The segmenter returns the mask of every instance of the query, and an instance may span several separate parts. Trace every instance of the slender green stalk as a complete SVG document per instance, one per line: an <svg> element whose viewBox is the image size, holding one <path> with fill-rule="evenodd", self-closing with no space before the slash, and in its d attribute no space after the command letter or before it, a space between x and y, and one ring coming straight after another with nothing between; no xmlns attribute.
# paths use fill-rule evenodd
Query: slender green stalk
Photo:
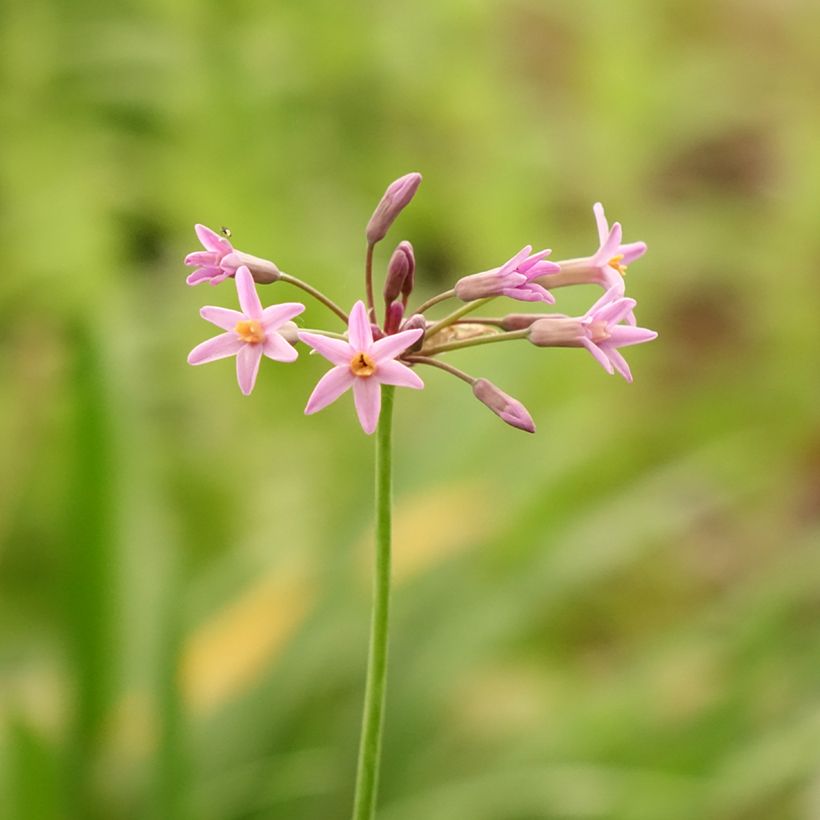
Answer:
<svg viewBox="0 0 820 820"><path fill-rule="evenodd" d="M371 321L375 323L376 321L375 305L373 289L373 267L374 243L368 242L366 254L365 267L365 283L368 312Z"/></svg>
<svg viewBox="0 0 820 820"><path fill-rule="evenodd" d="M347 341L347 337L346 335L315 328L299 328L299 332L311 333L336 339Z"/></svg>
<svg viewBox="0 0 820 820"><path fill-rule="evenodd" d="M426 333L426 337L430 338L443 329L454 323L463 316L480 308L497 297L493 296L469 302L465 304L429 328Z"/></svg>
<svg viewBox="0 0 820 820"><path fill-rule="evenodd" d="M353 814L353 820L371 820L375 815L384 712L387 666L391 565L392 463L392 416L395 387L384 385L382 389L382 406L376 441L375 481L376 522L374 587L367 677Z"/></svg>
<svg viewBox="0 0 820 820"><path fill-rule="evenodd" d="M283 272L277 281L285 282L301 289L312 296L323 304L341 319L346 325L348 322L348 317L344 310L323 293L307 283L297 278Z"/></svg>
<svg viewBox="0 0 820 820"><path fill-rule="evenodd" d="M463 371L445 362L424 356L420 355L406 355L402 357L405 361L432 366L447 372L472 385L478 380Z"/></svg>
<svg viewBox="0 0 820 820"><path fill-rule="evenodd" d="M421 304L413 313L423 313L430 308L439 303L451 298L455 295L455 289L450 289L431 298Z"/></svg>
<svg viewBox="0 0 820 820"><path fill-rule="evenodd" d="M519 330L453 341L423 349L419 352L421 356L429 357L444 352L454 350L485 344L526 338L529 332L528 329Z"/></svg>

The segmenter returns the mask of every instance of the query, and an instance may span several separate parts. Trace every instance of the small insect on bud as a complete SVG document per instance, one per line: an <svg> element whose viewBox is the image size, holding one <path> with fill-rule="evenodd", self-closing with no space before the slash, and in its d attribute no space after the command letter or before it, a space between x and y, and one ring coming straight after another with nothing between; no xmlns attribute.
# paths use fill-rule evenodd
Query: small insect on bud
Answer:
<svg viewBox="0 0 820 820"><path fill-rule="evenodd" d="M232 231L227 227L223 225L220 229L220 233L225 237L227 238L231 238L232 236Z"/></svg>
<svg viewBox="0 0 820 820"><path fill-rule="evenodd" d="M535 425L528 411L520 402L502 391L488 380L481 378L475 381L473 385L473 392L476 397L505 422L512 426L530 433L535 433Z"/></svg>
<svg viewBox="0 0 820 820"><path fill-rule="evenodd" d="M413 285L415 262L412 245L407 241L403 241L395 248L388 265L388 269L383 292L386 305L390 304L398 298L400 294L409 296Z"/></svg>
<svg viewBox="0 0 820 820"><path fill-rule="evenodd" d="M427 321L422 314L412 314L401 326L402 331L419 329L426 332L427 325ZM425 333L423 333L416 342L408 348L408 352L417 352L423 345L425 338Z"/></svg>
<svg viewBox="0 0 820 820"><path fill-rule="evenodd" d="M409 204L422 181L421 173L413 172L399 178L389 185L371 217L366 229L367 243L374 244L383 239L398 214Z"/></svg>

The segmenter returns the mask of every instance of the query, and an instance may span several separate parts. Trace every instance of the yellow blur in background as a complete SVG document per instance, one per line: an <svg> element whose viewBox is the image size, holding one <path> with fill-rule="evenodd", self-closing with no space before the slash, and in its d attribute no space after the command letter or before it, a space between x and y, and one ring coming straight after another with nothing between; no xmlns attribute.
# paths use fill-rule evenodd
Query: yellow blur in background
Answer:
<svg viewBox="0 0 820 820"><path fill-rule="evenodd" d="M0 23L0 588L0 817L12 820L331 820L349 817L363 689L369 607L373 441L360 432L349 397L306 419L303 404L326 365L305 354L293 366L264 361L253 397L240 395L230 360L190 369L184 357L213 330L197 316L203 303L235 307L233 286L187 288L182 257L198 247L192 224L229 225L234 244L318 285L346 308L361 296L365 224L387 183L412 169L424 173L423 186L376 255L380 274L394 242L409 238L417 252L417 299L447 289L457 277L499 264L525 244L554 248L553 259L585 255L598 247L591 205L600 199L631 240L650 244L626 278L642 325L660 331L656 342L627 350L635 384L608 377L584 350L542 350L517 342L446 355L454 364L493 381L527 405L539 429L534 437L505 426L446 373L425 371L425 391L399 391L397 410L396 585L380 820L692 820L813 820L820 817L820 392L817 361L820 348L820 6L811 0L436 1L419 3L144 0L9 0ZM600 293L594 287L557 291L559 311L582 313ZM263 304L301 298L281 283L261 288ZM308 303L305 326L328 326L322 308Z"/></svg>

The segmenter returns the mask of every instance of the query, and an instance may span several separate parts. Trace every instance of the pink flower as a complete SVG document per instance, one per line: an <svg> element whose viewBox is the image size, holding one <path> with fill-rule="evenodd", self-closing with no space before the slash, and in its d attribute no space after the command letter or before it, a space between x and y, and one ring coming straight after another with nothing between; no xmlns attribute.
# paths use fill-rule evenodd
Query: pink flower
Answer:
<svg viewBox="0 0 820 820"><path fill-rule="evenodd" d="M537 346L585 347L608 373L618 372L628 383L633 381L629 367L617 348L651 341L657 337L657 332L648 329L620 324L635 307L635 300L623 297L616 286L609 289L587 312L583 317L573 318L560 315L546 316L530 325L528 339Z"/></svg>
<svg viewBox="0 0 820 820"><path fill-rule="evenodd" d="M287 322L304 311L304 305L297 303L284 303L262 308L251 273L246 266L240 266L236 272L236 285L241 312L220 307L208 306L202 308L200 314L206 320L227 331L196 346L188 356L188 364L197 365L236 355L238 383L243 394L249 395L253 389L263 354L276 361L291 362L297 358L297 351L284 337Z"/></svg>
<svg viewBox="0 0 820 820"><path fill-rule="evenodd" d="M234 275L240 266L248 267L255 281L266 284L276 281L280 275L278 267L272 262L235 250L227 238L223 237L201 224L195 224L195 230L205 250L188 254L184 260L186 265L197 266L196 270L187 277L186 282L190 285L195 285L205 281L215 285Z"/></svg>
<svg viewBox="0 0 820 820"><path fill-rule="evenodd" d="M520 301L554 303L555 299L547 289L533 280L543 275L556 273L560 270L559 265L544 260L551 250L543 250L531 255L532 246L525 246L521 251L500 267L479 273L463 277L457 281L454 289L456 297L466 302L484 298L503 295Z"/></svg>
<svg viewBox="0 0 820 820"><path fill-rule="evenodd" d="M363 430L369 435L376 429L381 409L381 385L386 384L420 389L424 386L422 381L410 368L394 359L422 336L423 329L405 330L374 341L364 302L357 301L349 316L348 342L306 332L297 334L299 338L335 365L320 379L309 399L305 411L306 415L315 413L333 402L347 390L353 388L355 407Z"/></svg>

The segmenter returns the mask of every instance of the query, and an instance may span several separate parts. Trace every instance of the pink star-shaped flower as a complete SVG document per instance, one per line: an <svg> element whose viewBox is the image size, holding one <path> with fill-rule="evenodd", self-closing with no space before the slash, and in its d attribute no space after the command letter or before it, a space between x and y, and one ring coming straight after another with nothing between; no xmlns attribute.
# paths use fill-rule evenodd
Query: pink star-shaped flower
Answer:
<svg viewBox="0 0 820 820"><path fill-rule="evenodd" d="M300 332L297 337L335 365L318 382L307 403L305 414L312 414L326 407L352 387L357 415L365 433L370 434L376 429L381 409L381 384L421 389L424 385L421 379L408 367L395 359L423 335L423 329L405 330L374 341L364 302L357 301L349 316L348 342L307 332Z"/></svg>
<svg viewBox="0 0 820 820"><path fill-rule="evenodd" d="M620 223L615 222L610 229L605 215L603 205L599 202L594 204L593 208L599 235L599 249L592 257L591 264L600 269L606 287L619 286L622 295L624 290L623 279L628 265L646 253L647 247L645 242L622 243L622 229Z"/></svg>
<svg viewBox="0 0 820 820"><path fill-rule="evenodd" d="M188 254L184 260L186 265L198 267L186 278L187 284L192 285L207 281L214 285L222 281L235 273L236 269L223 264L225 257L234 252L234 248L227 238L221 236L209 228L201 224L195 224L195 231L205 250Z"/></svg>
<svg viewBox="0 0 820 820"><path fill-rule="evenodd" d="M202 308L200 314L203 318L227 332L207 340L196 346L188 356L188 364L198 365L235 355L237 359L237 376L240 389L245 395L249 395L254 387L262 356L278 361L291 362L298 357L297 351L283 336L282 329L290 320L304 311L305 307L300 303L284 303L268 307L263 309L257 293L252 275L246 266L240 266L236 272L236 285L241 312L220 307L208 306ZM291 330L295 335L295 325Z"/></svg>
<svg viewBox="0 0 820 820"><path fill-rule="evenodd" d="M555 300L551 293L542 285L533 280L539 277L560 271L559 265L545 260L551 250L542 250L532 255L532 246L526 246L500 267L460 278L454 287L455 295L463 301L468 302L483 298L502 295L518 300L532 302L538 301L553 304Z"/></svg>

